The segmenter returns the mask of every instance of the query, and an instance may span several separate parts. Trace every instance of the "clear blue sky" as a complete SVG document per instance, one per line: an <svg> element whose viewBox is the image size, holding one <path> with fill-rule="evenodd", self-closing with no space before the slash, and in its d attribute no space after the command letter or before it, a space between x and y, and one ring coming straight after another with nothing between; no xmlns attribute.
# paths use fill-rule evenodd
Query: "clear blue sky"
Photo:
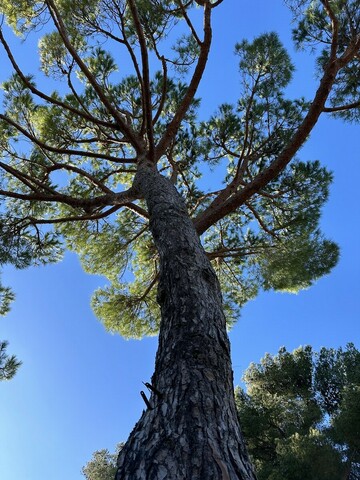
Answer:
<svg viewBox="0 0 360 480"><path fill-rule="evenodd" d="M4 270L3 281L14 288L17 298L10 315L0 321L0 338L10 340L9 353L15 353L24 363L12 382L0 383L0 478L6 480L82 480L81 469L95 449L113 448L117 442L125 440L144 408L139 392L152 375L157 340L153 338L140 341L124 341L120 337L107 334L90 309L89 300L94 289L104 283L103 279L83 274L76 256L68 254L63 262L57 265L23 271ZM312 288L297 295L265 293L247 305L231 335L235 383L239 382L243 371L251 361L257 361L267 352L275 353L284 344L289 350L310 343L314 348L343 346L350 340L360 347L359 242L359 176L359 127L324 118L320 122L310 140L300 153L302 159L319 159L333 171L335 176L330 199L324 211L322 227L327 236L337 241L341 247L341 259L332 274L322 279ZM285 42L289 41L291 28L288 13L281 1L258 0L251 2L227 0L217 11L214 26L214 48L201 90L203 114L211 113L221 101L235 101L239 82L233 48L236 41L272 30L278 31ZM296 53L297 70L292 93L299 95L310 95L315 85L311 58ZM28 53L26 42L19 52L25 62L34 52ZM290 53L295 52L289 43Z"/></svg>

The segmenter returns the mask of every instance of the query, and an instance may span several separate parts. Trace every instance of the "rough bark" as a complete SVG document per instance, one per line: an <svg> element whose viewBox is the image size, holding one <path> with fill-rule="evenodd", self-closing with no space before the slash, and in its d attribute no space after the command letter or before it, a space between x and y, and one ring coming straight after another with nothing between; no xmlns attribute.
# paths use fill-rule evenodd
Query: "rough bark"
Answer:
<svg viewBox="0 0 360 480"><path fill-rule="evenodd" d="M173 185L165 178L149 167L143 167L137 177L137 187L146 200L150 216L150 228L160 256L160 275L158 295L162 318L159 336L159 345L152 383L153 391L149 400L151 405L143 414L130 436L119 456L116 480L253 480L255 476L248 458L238 423L234 399L230 353L219 283L204 250L183 202Z"/></svg>

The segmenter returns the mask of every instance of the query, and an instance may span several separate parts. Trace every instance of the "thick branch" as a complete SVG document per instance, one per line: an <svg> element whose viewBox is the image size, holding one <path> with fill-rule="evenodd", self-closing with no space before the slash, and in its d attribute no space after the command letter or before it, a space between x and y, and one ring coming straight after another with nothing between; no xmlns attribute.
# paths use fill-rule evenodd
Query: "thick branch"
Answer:
<svg viewBox="0 0 360 480"><path fill-rule="evenodd" d="M297 130L276 159L268 167L253 178L251 182L246 185L220 205L214 205L214 202L204 211L198 216L194 223L199 234L203 233L212 225L222 218L235 210L280 174L304 143L319 119L334 82L336 75L342 66L335 56L336 49L332 47L332 54L325 70L319 86L308 112Z"/></svg>
<svg viewBox="0 0 360 480"><path fill-rule="evenodd" d="M87 157L92 158L96 158L108 160L117 163L135 163L134 159L129 160L127 159L121 159L104 154L93 152L60 148L54 147L46 144L35 137L27 130L14 121L10 118L0 113L0 119L12 126L21 133L33 143L45 150L62 155L70 155Z"/></svg>
<svg viewBox="0 0 360 480"><path fill-rule="evenodd" d="M18 65L11 51L9 46L4 37L0 27L0 40L15 71L21 79L24 84L33 94L49 103L60 107L86 120L91 122L96 125L99 125L113 129L119 130L119 126L115 123L107 122L97 118L84 111L79 110L70 105L50 96L39 90L35 87L32 83L24 74Z"/></svg>
<svg viewBox="0 0 360 480"><path fill-rule="evenodd" d="M123 206L129 210L133 211L135 213L139 216L147 220L149 219L149 215L147 211L143 208L133 203L129 203L131 202L127 203L123 203L125 204Z"/></svg>
<svg viewBox="0 0 360 480"><path fill-rule="evenodd" d="M119 126L121 130L138 153L141 151L141 143L139 139L128 124L123 119L118 111L104 93L103 89L97 82L95 78L81 58L72 44L66 32L66 28L58 11L57 8L52 0L46 0L46 3L49 9L50 14L67 50L68 50L72 57L88 80L104 106L113 117Z"/></svg>
<svg viewBox="0 0 360 480"><path fill-rule="evenodd" d="M90 198L78 198L63 194L60 193L48 194L41 192L35 192L26 194L0 189L0 196L28 201L35 201L66 204L75 208L81 208L87 211L92 212L94 209L108 206L124 206L139 198L138 192L133 188L131 187L127 190L122 192L107 194Z"/></svg>
<svg viewBox="0 0 360 480"><path fill-rule="evenodd" d="M142 63L142 78L143 80L141 84L142 90L142 99L146 129L149 145L149 155L152 159L154 151L154 142L153 127L152 114L151 95L150 80L149 61L145 35L138 14L136 4L134 0L129 0L129 5L134 22L138 37L140 46Z"/></svg>
<svg viewBox="0 0 360 480"><path fill-rule="evenodd" d="M211 18L211 5L207 2L204 8L204 38L201 45L199 58L193 75L187 90L177 111L172 120L169 124L164 134L155 150L155 161L158 161L164 153L174 138L186 113L193 100L201 80L206 66L212 39Z"/></svg>
<svg viewBox="0 0 360 480"><path fill-rule="evenodd" d="M356 108L359 108L360 106L360 101L358 101L352 103L340 106L334 107L325 107L323 108L323 112L330 113L336 112L345 111Z"/></svg>
<svg viewBox="0 0 360 480"><path fill-rule="evenodd" d="M194 220L197 231L200 235L206 231L211 226L222 218L235 210L280 174L280 173L288 164L307 139L312 130L316 124L321 114L324 110L324 106L334 83L338 71L346 64L344 58L349 62L353 58L357 51L356 46L349 52L337 59L336 56L336 23L334 26L334 34L330 58L308 112L304 119L290 140L277 157L266 169L261 172L239 191L235 193L221 204L217 206L216 200Z"/></svg>
<svg viewBox="0 0 360 480"><path fill-rule="evenodd" d="M25 185L32 191L36 192L40 189L38 188L46 190L49 194L58 194L55 190L51 188L47 185L39 181L35 178L21 172L13 167L2 162L0 162L0 168L1 168L16 178Z"/></svg>

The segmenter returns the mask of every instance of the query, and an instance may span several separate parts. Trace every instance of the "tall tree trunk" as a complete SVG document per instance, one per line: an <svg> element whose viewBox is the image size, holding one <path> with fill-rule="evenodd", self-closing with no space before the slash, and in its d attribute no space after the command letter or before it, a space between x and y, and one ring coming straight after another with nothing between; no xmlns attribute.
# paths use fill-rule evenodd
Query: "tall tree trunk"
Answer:
<svg viewBox="0 0 360 480"><path fill-rule="evenodd" d="M248 458L238 423L234 398L229 341L227 335L219 282L203 249L183 201L173 185L165 178L149 167L142 167L137 176L137 185L146 200L150 216L150 228L160 256L160 274L158 299L161 309L161 322L155 370L152 380L153 391L150 398L151 407L146 410L135 427L119 456L116 480L254 480L255 476Z"/></svg>

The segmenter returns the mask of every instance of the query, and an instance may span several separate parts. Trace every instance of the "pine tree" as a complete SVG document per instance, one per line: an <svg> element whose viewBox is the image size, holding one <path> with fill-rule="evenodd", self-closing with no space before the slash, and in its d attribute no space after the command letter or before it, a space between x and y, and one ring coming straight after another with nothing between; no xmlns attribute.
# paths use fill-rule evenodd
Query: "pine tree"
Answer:
<svg viewBox="0 0 360 480"><path fill-rule="evenodd" d="M360 478L359 464L360 460L360 353L353 344L348 344L345 350L322 348L319 353L315 353L310 346L301 347L289 353L283 346L275 356L268 354L258 364L252 363L244 374L247 392L238 387L236 391L236 400L239 416L242 421L243 432L258 475L258 480L338 480L355 480Z"/></svg>
<svg viewBox="0 0 360 480"><path fill-rule="evenodd" d="M117 470L116 466L116 462L119 452L124 445L121 443L117 445L115 453L110 453L107 449L99 450L94 452L91 460L83 467L82 472L86 480L113 480Z"/></svg>
<svg viewBox="0 0 360 480"><path fill-rule="evenodd" d="M359 2L354 0L291 1L296 21L294 38L298 48L310 47L318 53L319 86L312 100L286 98L285 92L295 68L275 32L262 35L251 42L243 41L236 45L242 88L236 105L223 104L208 121L198 121L199 99L195 96L208 60L212 38L212 20L223 0L43 0L3 0L0 10L9 26L26 41L42 32L39 44L41 75L24 72L11 48L6 27L0 29L0 41L13 73L3 84L3 110L0 114L1 174L1 260L21 268L33 264L59 261L65 247L78 253L86 272L106 275L110 284L94 293L93 309L109 330L131 338L159 333L159 345L148 407L121 452L116 479L255 478L245 450L236 415L226 326L238 317L238 308L262 289L295 291L307 287L337 264L338 246L323 237L319 228L320 211L327 197L332 175L317 162L302 162L294 158L324 111L354 121L359 116ZM210 191L199 182L206 165L225 173L224 184ZM125 282L122 275L131 268L133 282ZM57 91L48 91L56 83Z"/></svg>

